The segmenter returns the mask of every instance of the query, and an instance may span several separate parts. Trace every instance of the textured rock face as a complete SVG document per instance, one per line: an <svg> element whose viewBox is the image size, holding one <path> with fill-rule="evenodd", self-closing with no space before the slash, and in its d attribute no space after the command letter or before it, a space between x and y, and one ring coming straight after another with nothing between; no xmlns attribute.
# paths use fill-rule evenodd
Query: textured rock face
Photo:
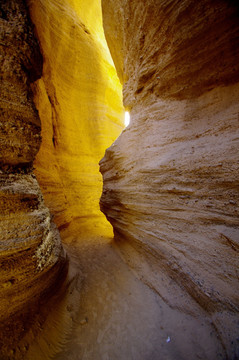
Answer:
<svg viewBox="0 0 239 360"><path fill-rule="evenodd" d="M65 261L58 231L52 223L49 210L45 207L40 189L35 177L32 172L32 163L40 145L40 121L33 102L33 96L30 90L30 84L40 76L42 71L42 59L38 44L34 37L32 28L29 21L26 6L22 0L1 2L1 59L1 98L0 102L1 110L0 135L0 226L1 230L0 243L0 355L2 360L7 353L9 345L14 350L13 342L23 337L34 320L34 313L38 312L40 303L50 296L53 287L59 285L58 278L64 267Z"/></svg>
<svg viewBox="0 0 239 360"><path fill-rule="evenodd" d="M114 228L116 242L130 266L134 268L143 280L172 306L199 317L206 314L211 318L229 358L234 358L237 350L239 288L238 283L238 241L239 237L238 204L238 180L239 176L238 147L239 46L238 42L239 28L238 7L234 2L205 0L197 3L193 1L143 1L103 0L103 17L107 40L120 77L123 83L124 105L131 110L131 124L107 151L100 164L104 185L101 201L101 208Z"/></svg>
<svg viewBox="0 0 239 360"><path fill-rule="evenodd" d="M18 0L1 3L1 93L0 152L0 222L1 226L0 259L0 358L26 358L27 344L40 337L38 331L48 315L48 306L53 307L52 293L58 296L58 289L65 278L67 267L58 232L44 203L38 180L44 193L45 201L54 215L58 227L63 231L75 219L77 234L80 230L93 233L96 228L107 234L112 234L112 228L99 209L99 199L102 187L102 180L98 170L98 161L102 157L106 147L110 145L122 130L123 112L120 83L118 79L105 41L102 24L100 1L92 1L87 3L70 1L28 1ZM33 163L41 143L41 148L34 165L38 181L33 173ZM28 11L36 27L34 31L28 15ZM41 52L35 36L36 34L40 43ZM55 337L54 344L62 337ZM72 235L75 229L71 226Z"/></svg>
<svg viewBox="0 0 239 360"><path fill-rule="evenodd" d="M32 162L40 146L40 123L38 115L33 104L32 96L29 96L29 83L40 77L42 69L42 60L37 43L33 36L31 27L26 22L25 10L22 9L18 2L9 1L1 5L1 104L1 111L2 109L0 128L1 142L0 165L26 165Z"/></svg>
<svg viewBox="0 0 239 360"><path fill-rule="evenodd" d="M88 2L63 0L52 1L44 0L39 1L31 0L29 6L32 20L35 25L44 58L43 75L41 79L35 83L34 88L35 102L38 109L42 124L42 145L35 162L35 172L42 189L46 203L54 217L55 221L61 231L67 228L73 219L78 231L94 231L94 227L112 235L112 229L99 209L99 200L102 190L102 180L97 164L104 154L105 149L115 140L122 130L123 118L122 91L104 36L102 22L100 1L96 0Z"/></svg>

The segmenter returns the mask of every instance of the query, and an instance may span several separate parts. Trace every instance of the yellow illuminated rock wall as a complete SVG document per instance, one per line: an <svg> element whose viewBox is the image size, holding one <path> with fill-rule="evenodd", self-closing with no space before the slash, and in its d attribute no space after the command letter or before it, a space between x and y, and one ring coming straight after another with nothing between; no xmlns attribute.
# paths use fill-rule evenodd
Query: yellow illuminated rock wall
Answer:
<svg viewBox="0 0 239 360"><path fill-rule="evenodd" d="M123 112L121 87L107 47L103 32L100 0L83 1L59 0L31 0L29 4L30 14L36 30L44 60L43 77L34 84L35 103L39 113L42 125L42 144L35 162L35 173L42 189L46 203L54 217L56 223L62 232L70 225L73 232L72 223L73 219L77 230L87 231L101 228L111 233L111 228L100 211L98 204L102 189L102 180L99 172L98 163L105 151L119 135L123 127Z"/></svg>

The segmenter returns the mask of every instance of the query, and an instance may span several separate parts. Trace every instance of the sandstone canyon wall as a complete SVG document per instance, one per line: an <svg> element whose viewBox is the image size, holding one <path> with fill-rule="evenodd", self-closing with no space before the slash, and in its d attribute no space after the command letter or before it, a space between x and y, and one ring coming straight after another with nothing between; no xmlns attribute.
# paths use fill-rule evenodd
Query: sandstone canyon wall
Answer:
<svg viewBox="0 0 239 360"><path fill-rule="evenodd" d="M12 1L1 2L1 39L0 43L1 51L1 98L0 102L1 110L0 135L0 266L0 355L2 360L11 347L11 358L19 340L24 337L39 310L41 305L59 285L59 277L64 278L63 273L66 273L65 258L58 231L52 222L50 214L44 203L40 189L32 169L32 164L40 145L41 138L40 133L41 127L39 117L33 102L33 95L30 89L30 84L38 79L42 72L42 59L39 47L33 33L33 29L29 20L26 6L23 0Z"/></svg>
<svg viewBox="0 0 239 360"><path fill-rule="evenodd" d="M239 222L238 214L239 166L239 15L237 2L205 0L197 2L190 0L154 1L103 0L103 17L106 36L119 76L123 84L124 106L131 111L131 123L108 150L100 163L104 184L101 200L101 208L114 228L116 244L132 269L171 306L198 317L207 315L217 331L229 359L238 358L238 313L239 295L238 276Z"/></svg>
<svg viewBox="0 0 239 360"><path fill-rule="evenodd" d="M221 359L236 359L238 355L238 225L238 196L239 160L238 156L239 86L239 18L237 2L222 0L183 1L169 0L102 0L105 33L123 90L125 107L131 111L131 124L106 152L100 164L104 180L101 208L114 228L116 248L135 274L167 303L172 309L196 319L195 324L200 324L200 331L193 332L195 349L206 348L197 334L210 323L218 338ZM40 308L51 296L65 276L66 264L58 232L44 203L49 207L62 234L82 242L85 234L111 235L111 229L99 210L98 203L102 185L97 163L106 149L122 131L123 111L120 85L104 39L100 0L29 0L27 3L35 30L30 23L24 0L1 1L1 70L0 179L1 238L0 243L0 344L2 358L25 358L27 349L20 342L34 322L36 315L42 323ZM96 284L103 284L110 294L112 283L115 279L113 270L109 281L97 273ZM98 271L88 256L81 257L93 274ZM122 283L126 282L117 267L119 262L111 260ZM91 304L98 297L94 286ZM54 344L50 342L49 347L54 352ZM109 274L113 268L106 267ZM34 329L30 335L34 338Z"/></svg>
<svg viewBox="0 0 239 360"><path fill-rule="evenodd" d="M44 301L48 301L65 278L67 267L58 231L52 220L52 216L62 233L71 226L71 234L82 232L91 234L97 231L101 234L112 235L112 228L99 209L99 200L102 189L102 179L99 172L98 163L105 150L122 131L123 123L122 87L119 81L105 40L102 21L100 0L92 0L86 4L82 1L11 1L1 2L1 107L0 138L0 207L1 211L0 266L1 275L0 284L0 358L9 357L24 358L26 343L22 341L27 333L33 341L44 320L40 309ZM38 323L38 330L28 330ZM47 316L46 309L43 316Z"/></svg>
<svg viewBox="0 0 239 360"><path fill-rule="evenodd" d="M62 234L71 225L71 232L91 232L96 231L112 235L112 228L99 209L99 200L102 190L102 179L99 172L98 163L104 154L105 150L115 140L122 130L123 122L122 88L117 76L105 39L102 22L101 5L99 0L84 1L60 0L30 0L29 5L32 20L35 25L44 60L42 77L33 86L35 103L39 112L42 125L42 144L35 162L35 173L42 189L46 203L54 217L56 223Z"/></svg>

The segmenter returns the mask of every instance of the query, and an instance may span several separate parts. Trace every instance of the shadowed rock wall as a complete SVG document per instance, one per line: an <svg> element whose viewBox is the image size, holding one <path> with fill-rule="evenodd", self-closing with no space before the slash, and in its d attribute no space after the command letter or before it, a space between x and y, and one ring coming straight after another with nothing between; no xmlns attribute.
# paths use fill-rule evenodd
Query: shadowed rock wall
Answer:
<svg viewBox="0 0 239 360"><path fill-rule="evenodd" d="M24 1L23 0L1 2L1 38L0 42L1 52L0 62L1 66L1 98L0 102L1 110L0 136L0 276L0 358L4 359L10 346L13 355L16 342L24 336L33 322L35 314L39 311L40 306L51 294L59 284L58 277L63 274L65 258L61 244L59 234L51 220L49 210L45 207L40 189L32 170L32 164L40 145L40 121L33 102L33 95L30 89L30 84L42 75L42 59L37 41L34 36Z"/></svg>
<svg viewBox="0 0 239 360"><path fill-rule="evenodd" d="M42 145L35 162L35 173L42 188L45 200L62 234L71 225L71 232L101 231L112 235L112 228L99 209L99 200L102 190L102 179L99 172L98 163L104 154L105 149L115 140L122 130L123 126L122 88L117 76L104 36L101 12L101 5L99 0L84 1L56 0L52 1L44 0L37 1L31 0L29 6L32 20L35 25L44 60L42 78L36 82L33 89L35 103L38 109L42 124Z"/></svg>
<svg viewBox="0 0 239 360"><path fill-rule="evenodd" d="M131 124L107 151L100 163L104 184L100 207L114 227L115 239L124 257L141 278L173 307L197 316L202 312L210 317L218 333L218 337L226 350L228 358L233 359L238 350L237 337L239 293L238 276L239 222L238 218L239 140L238 122L239 118L239 24L238 7L234 1L151 1L103 0L103 15L106 37L120 78L123 83L124 104L131 112Z"/></svg>

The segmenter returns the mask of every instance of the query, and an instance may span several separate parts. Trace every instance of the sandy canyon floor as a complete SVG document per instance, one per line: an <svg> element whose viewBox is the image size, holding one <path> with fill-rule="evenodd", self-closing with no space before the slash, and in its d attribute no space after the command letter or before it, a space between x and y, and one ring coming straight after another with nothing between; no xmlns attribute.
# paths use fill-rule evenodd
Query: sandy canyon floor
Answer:
<svg viewBox="0 0 239 360"><path fill-rule="evenodd" d="M41 335L35 345L31 347L27 353L27 358L38 360L46 359L65 360L141 360L220 359L225 358L224 351L218 340L218 336L212 325L208 320L191 316L169 306L153 291L143 283L131 269L124 262L112 239L102 236L76 237L65 238L65 248L69 257L69 268L68 289L60 300L51 305L50 314L42 328Z"/></svg>

